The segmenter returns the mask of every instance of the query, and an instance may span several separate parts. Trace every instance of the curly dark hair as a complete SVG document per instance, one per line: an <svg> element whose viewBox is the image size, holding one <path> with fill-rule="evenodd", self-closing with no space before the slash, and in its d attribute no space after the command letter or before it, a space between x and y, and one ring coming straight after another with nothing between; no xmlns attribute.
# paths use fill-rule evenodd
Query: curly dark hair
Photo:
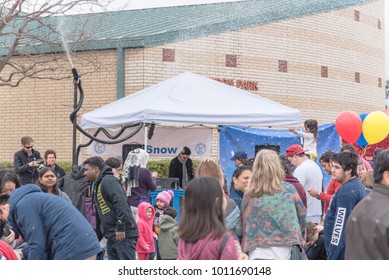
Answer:
<svg viewBox="0 0 389 280"><path fill-rule="evenodd" d="M329 151L324 152L320 157L319 161L322 162L320 161L327 163L329 163L332 159L335 154L333 151L327 150Z"/></svg>

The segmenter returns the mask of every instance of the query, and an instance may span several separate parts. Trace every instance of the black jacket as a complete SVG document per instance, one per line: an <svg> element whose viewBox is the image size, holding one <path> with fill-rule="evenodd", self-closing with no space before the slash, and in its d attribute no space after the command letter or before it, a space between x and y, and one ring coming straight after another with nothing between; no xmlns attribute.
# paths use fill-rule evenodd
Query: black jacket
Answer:
<svg viewBox="0 0 389 280"><path fill-rule="evenodd" d="M93 194L93 198L101 223L101 230L105 238L112 243L116 243L116 231L125 232L126 234L126 238L138 238L138 231L136 223L131 211L130 206L123 188L120 182L113 175L111 167L105 166L101 171L96 183Z"/></svg>
<svg viewBox="0 0 389 280"><path fill-rule="evenodd" d="M39 159L42 159L39 152L32 148L32 152L30 157L22 150L19 151L14 154L14 167L15 171L18 175L19 179L21 185L23 185L36 182L38 178L38 171L36 167L30 167L28 164L33 161L35 161Z"/></svg>
<svg viewBox="0 0 389 280"><path fill-rule="evenodd" d="M308 258L308 260L327 260L326 248L325 247L324 239L323 235L324 231L320 231L318 239L315 244L312 245L306 249L306 254Z"/></svg>
<svg viewBox="0 0 389 280"><path fill-rule="evenodd" d="M182 182L183 176L182 172L183 164L179 161L178 156L174 158L173 158L169 166L169 177L172 178L179 178L179 186L181 187L185 187L187 186L182 186ZM189 157L187 161L186 160L186 165L188 177L188 181L192 180L194 178L193 169L193 164L191 159Z"/></svg>
<svg viewBox="0 0 389 280"><path fill-rule="evenodd" d="M55 167L53 168L49 165L45 165L48 167L52 168L56 175L57 175L57 179L64 177L66 173L64 172L63 168L56 164L55 163Z"/></svg>
<svg viewBox="0 0 389 280"><path fill-rule="evenodd" d="M89 183L87 179L84 175L84 170L81 165L77 165L72 167L72 173L68 174L61 178L57 180L57 187L68 195L73 205L86 217L85 208L85 198L87 191L89 187Z"/></svg>

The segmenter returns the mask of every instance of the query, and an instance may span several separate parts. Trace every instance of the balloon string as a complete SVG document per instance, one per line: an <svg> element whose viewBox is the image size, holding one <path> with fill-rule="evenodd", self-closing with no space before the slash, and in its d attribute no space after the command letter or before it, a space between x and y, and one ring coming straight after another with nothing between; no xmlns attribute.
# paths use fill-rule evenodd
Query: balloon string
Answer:
<svg viewBox="0 0 389 280"><path fill-rule="evenodd" d="M361 157L364 158L367 151L369 145L368 145L364 147L362 151Z"/></svg>

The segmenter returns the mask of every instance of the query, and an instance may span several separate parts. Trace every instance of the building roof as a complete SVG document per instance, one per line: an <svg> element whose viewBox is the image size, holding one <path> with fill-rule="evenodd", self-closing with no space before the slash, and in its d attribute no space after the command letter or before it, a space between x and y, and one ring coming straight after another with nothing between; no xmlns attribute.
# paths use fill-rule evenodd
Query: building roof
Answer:
<svg viewBox="0 0 389 280"><path fill-rule="evenodd" d="M65 35L73 50L111 49L119 47L130 48L149 47L232 31L259 25L315 14L322 13L355 5L359 5L374 2L374 0L281 0L274 1L259 0L248 0L244 1L182 6L152 8L148 9L119 11L45 18L43 21L53 26L61 25ZM48 46L35 38L25 38L23 51L32 52L50 52L64 50L58 45ZM47 35L54 41L60 42L57 34L45 28L29 28L34 32ZM11 36L0 35L0 55L6 55L9 51L3 46L11 43ZM76 44L74 42L81 34L84 38ZM35 27L39 26L39 22L35 22Z"/></svg>

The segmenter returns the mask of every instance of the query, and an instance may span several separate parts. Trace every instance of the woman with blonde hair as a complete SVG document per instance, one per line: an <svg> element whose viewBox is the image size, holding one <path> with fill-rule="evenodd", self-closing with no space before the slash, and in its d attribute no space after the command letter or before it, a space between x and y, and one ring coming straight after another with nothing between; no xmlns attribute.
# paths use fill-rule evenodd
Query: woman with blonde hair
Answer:
<svg viewBox="0 0 389 280"><path fill-rule="evenodd" d="M278 156L274 151L265 149L257 153L254 163L252 177L250 183L245 192L241 207L243 223L243 236L242 245L244 252L248 252L251 259L290 259L293 245L304 245L304 234L306 223L306 210L301 199L296 190L291 184L284 182L284 178L285 174Z"/></svg>

